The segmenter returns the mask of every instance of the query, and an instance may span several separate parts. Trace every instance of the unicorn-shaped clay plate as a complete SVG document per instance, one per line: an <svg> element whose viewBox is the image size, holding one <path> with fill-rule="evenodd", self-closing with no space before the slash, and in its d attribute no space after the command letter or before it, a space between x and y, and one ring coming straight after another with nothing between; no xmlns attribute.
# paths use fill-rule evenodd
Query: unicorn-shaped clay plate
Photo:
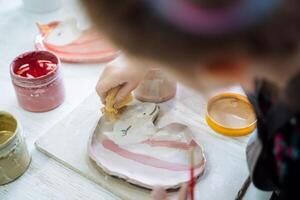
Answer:
<svg viewBox="0 0 300 200"><path fill-rule="evenodd" d="M63 21L56 21L46 24L37 24L40 33L36 37L35 44L36 50L47 50L52 52L56 54L62 61L69 62L89 63L98 62L106 62L110 61L118 56L119 51L115 49L96 31L92 28L85 29L81 29L78 27L76 19L70 19Z"/></svg>
<svg viewBox="0 0 300 200"><path fill-rule="evenodd" d="M157 127L153 124L160 112L159 106L152 103L144 103L136 102L127 107L117 121L113 123L109 121L104 117L101 117L94 132L90 137L88 145L88 153L91 159L101 168L109 174L122 178L131 183L150 189L158 185L167 189L176 188L182 183L190 181L189 172L188 150L193 146L195 158L194 173L195 178L199 176L203 173L205 166L205 159L202 148L193 139L191 131L187 126L179 123L171 123L163 127Z"/></svg>

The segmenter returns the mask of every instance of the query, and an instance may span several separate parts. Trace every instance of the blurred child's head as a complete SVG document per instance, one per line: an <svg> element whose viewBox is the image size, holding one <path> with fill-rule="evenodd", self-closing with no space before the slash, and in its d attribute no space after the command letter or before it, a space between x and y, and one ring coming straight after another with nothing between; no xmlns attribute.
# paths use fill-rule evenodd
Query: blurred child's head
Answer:
<svg viewBox="0 0 300 200"><path fill-rule="evenodd" d="M257 77L258 72L270 76L274 73L281 73L288 66L281 66L298 64L300 25L300 0L294 0L174 0L83 0L94 23L114 43L130 55L153 64L164 66L181 77L187 83L195 87L206 84L222 86L228 83L237 82L247 79L252 72Z"/></svg>

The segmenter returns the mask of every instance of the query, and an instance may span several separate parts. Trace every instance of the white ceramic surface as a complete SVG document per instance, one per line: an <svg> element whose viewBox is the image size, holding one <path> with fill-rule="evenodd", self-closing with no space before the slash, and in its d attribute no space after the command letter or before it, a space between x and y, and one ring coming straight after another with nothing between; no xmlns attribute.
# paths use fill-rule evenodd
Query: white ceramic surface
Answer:
<svg viewBox="0 0 300 200"><path fill-rule="evenodd" d="M191 131L188 127L180 123L172 123L168 124L168 118L159 118L164 120L166 125L159 128L152 123L158 116L164 114L159 112L159 108L156 104L136 102L126 107L119 120L113 124L104 117L100 119L94 133L91 135L88 146L88 152L91 158L107 173L124 179L129 182L147 188L152 189L156 186L161 186L167 189L176 188L182 184L189 181L189 159L188 150L193 147L195 156L195 179L203 173L205 166L205 159L202 148L193 139Z"/></svg>

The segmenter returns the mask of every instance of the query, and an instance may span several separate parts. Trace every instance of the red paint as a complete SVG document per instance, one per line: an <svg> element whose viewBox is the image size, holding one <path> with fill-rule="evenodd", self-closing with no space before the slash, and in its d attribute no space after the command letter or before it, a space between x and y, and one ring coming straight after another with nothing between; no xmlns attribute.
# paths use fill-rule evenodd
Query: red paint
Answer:
<svg viewBox="0 0 300 200"><path fill-rule="evenodd" d="M20 76L28 78L35 78L43 76L48 74L52 72L57 68L57 64L49 60L41 60L31 59L27 57L25 58L24 59L24 64L19 65L14 67L14 73ZM28 59L27 63L26 60L26 59Z"/></svg>
<svg viewBox="0 0 300 200"><path fill-rule="evenodd" d="M17 98L20 106L26 110L34 112L41 112L48 111L57 107L63 102L64 98L64 87L61 73L60 72L60 62L58 58L53 54L49 52L45 51L31 51L23 54L19 56L12 62L10 71L12 80L16 93Z"/></svg>
<svg viewBox="0 0 300 200"><path fill-rule="evenodd" d="M194 200L194 191L195 183L194 172L194 168L192 165L190 168L190 180L189 184L190 198L192 200Z"/></svg>

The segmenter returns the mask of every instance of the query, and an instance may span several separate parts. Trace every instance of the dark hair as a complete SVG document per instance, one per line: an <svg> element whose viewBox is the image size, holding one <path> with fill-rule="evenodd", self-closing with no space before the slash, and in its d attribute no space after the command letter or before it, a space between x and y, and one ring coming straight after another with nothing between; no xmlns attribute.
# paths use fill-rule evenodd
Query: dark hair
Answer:
<svg viewBox="0 0 300 200"><path fill-rule="evenodd" d="M203 56L212 56L225 53L234 54L238 53L242 50L247 54L263 59L270 58L287 58L297 53L299 44L300 28L300 0L282 0L279 6L268 16L263 19L257 24L241 31L233 32L229 34L213 36L205 35L193 34L180 30L158 17L145 5L145 1L139 0L82 0L88 11L95 25L103 32L117 45L132 54L139 57L158 60L162 63L180 66L185 65L191 65L198 61ZM236 0L188 0L192 3L205 3L204 5L210 7L225 6Z"/></svg>

